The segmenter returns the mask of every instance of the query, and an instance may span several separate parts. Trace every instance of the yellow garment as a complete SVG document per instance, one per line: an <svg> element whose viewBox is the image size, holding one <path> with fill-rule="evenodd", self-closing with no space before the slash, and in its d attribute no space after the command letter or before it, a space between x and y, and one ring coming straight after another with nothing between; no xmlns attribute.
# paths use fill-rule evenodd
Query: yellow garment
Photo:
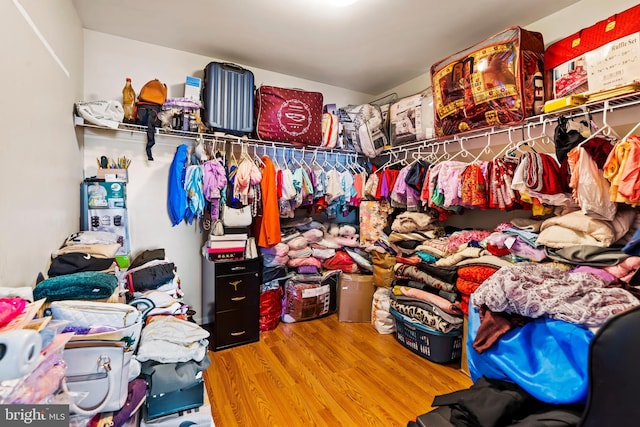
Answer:
<svg viewBox="0 0 640 427"><path fill-rule="evenodd" d="M554 207L552 206L546 206L542 204L539 203L537 199L534 199L534 203L532 205L532 216L536 217L540 217L550 215L554 212Z"/></svg>

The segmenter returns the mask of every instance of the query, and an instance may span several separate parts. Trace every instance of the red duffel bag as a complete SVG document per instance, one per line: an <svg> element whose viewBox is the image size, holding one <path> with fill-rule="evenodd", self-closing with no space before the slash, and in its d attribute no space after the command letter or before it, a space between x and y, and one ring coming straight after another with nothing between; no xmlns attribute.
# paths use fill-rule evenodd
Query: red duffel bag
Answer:
<svg viewBox="0 0 640 427"><path fill-rule="evenodd" d="M319 92L314 92L263 85L257 89L255 98L256 120L256 133L259 140L288 142L297 145L322 145L322 129L323 95Z"/></svg>

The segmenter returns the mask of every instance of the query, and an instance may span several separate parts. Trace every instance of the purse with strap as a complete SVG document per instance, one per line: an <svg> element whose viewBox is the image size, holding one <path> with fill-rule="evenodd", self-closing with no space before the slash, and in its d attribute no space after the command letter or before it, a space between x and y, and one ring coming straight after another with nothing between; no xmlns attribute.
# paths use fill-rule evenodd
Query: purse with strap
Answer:
<svg viewBox="0 0 640 427"><path fill-rule="evenodd" d="M251 209L249 205L245 206L241 208L234 208L224 205L222 208L222 216L223 226L232 228L241 227L246 227L252 224L252 220Z"/></svg>
<svg viewBox="0 0 640 427"><path fill-rule="evenodd" d="M103 412L118 411L124 406L127 396L127 391L130 361L133 353L125 350L125 343L120 341L76 341L67 343L63 352L63 359L66 365L66 373L62 388L69 398L69 407L71 412L83 415L92 415Z"/></svg>

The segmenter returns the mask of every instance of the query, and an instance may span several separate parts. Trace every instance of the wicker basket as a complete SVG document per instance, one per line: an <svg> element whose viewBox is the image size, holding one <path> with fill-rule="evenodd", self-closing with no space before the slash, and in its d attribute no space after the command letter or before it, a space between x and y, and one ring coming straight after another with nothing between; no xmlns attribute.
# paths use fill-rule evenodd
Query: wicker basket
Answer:
<svg viewBox="0 0 640 427"><path fill-rule="evenodd" d="M394 317L396 321L396 338L401 344L415 353L431 361L443 364L452 362L461 357L462 349L462 338L461 331L451 332L446 334L432 329L390 308L390 312Z"/></svg>

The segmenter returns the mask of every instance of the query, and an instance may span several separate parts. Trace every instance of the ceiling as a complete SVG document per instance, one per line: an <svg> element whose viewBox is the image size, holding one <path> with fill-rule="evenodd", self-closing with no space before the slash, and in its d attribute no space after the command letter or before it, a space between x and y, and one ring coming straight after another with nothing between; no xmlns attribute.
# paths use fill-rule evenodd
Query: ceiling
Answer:
<svg viewBox="0 0 640 427"><path fill-rule="evenodd" d="M512 25L525 26L574 3L579 0L361 0L346 6L335 5L338 0L192 0L184 2L164 0L73 0L84 27L88 29L215 58L225 61L286 74L373 95L377 95L427 72L432 63L473 44Z"/></svg>

